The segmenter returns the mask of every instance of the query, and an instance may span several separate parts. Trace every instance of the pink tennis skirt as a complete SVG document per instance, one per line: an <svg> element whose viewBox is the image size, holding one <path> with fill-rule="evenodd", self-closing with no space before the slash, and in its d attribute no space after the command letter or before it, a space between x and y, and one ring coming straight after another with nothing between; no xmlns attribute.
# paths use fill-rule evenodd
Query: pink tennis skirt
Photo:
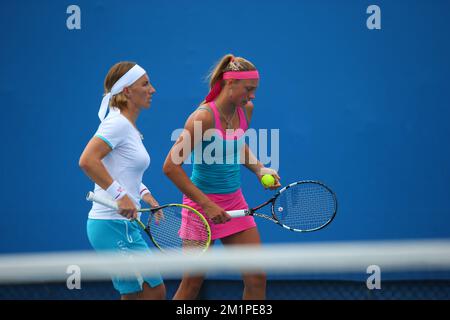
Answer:
<svg viewBox="0 0 450 320"><path fill-rule="evenodd" d="M256 224L252 216L234 218L223 224L216 224L205 215L202 208L195 202L183 194L183 204L190 206L200 212L207 220L210 225L211 231L211 239L213 240L223 238L236 233L255 227ZM206 194L208 198L226 211L233 210L247 209L248 205L242 193L241 188L236 191L228 194ZM192 229L188 229L184 227L188 222L187 215L191 214L187 210L183 210L182 215L182 223L179 234L182 239L196 240L200 240L202 236L196 235Z"/></svg>

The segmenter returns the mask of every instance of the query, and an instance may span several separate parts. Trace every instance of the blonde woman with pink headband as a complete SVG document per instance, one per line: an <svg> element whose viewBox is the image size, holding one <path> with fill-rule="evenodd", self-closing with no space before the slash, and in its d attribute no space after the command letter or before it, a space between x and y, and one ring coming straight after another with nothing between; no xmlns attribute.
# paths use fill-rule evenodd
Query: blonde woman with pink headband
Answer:
<svg viewBox="0 0 450 320"><path fill-rule="evenodd" d="M257 176L258 184L263 174L273 174L276 184L270 188L275 189L280 186L279 177L276 171L263 166L251 152L244 140L244 133L248 129L254 108L253 101L259 82L259 73L253 64L244 58L227 54L217 64L210 75L210 92L202 103L187 119L184 130L170 151L164 163L164 172L183 193L183 203L192 207L204 214L211 226L212 241L219 239L225 245L259 245L261 241L254 219L250 216L232 219L225 211L244 209L249 207L241 191L240 170L242 163ZM263 272L251 274L243 274L244 288L243 299L265 299L266 277ZM204 279L203 275L185 274L173 299L196 299ZM193 169L190 179L182 167L182 163L190 154L193 161ZM182 227L180 233L185 246L189 246L196 235L189 235ZM207 151L211 149L213 142L216 146L221 146L223 150L217 150L209 156ZM198 131L200 126L202 134L199 138Z"/></svg>

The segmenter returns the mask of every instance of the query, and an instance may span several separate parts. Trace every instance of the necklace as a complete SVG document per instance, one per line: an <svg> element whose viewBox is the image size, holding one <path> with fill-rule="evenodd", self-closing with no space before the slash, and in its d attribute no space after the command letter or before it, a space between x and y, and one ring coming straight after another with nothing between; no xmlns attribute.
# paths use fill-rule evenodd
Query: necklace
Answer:
<svg viewBox="0 0 450 320"><path fill-rule="evenodd" d="M225 116L220 109L221 108L216 108L218 109L220 114L225 121L226 123L226 129L233 129L233 124L232 122L236 113L236 107L230 119L228 120Z"/></svg>

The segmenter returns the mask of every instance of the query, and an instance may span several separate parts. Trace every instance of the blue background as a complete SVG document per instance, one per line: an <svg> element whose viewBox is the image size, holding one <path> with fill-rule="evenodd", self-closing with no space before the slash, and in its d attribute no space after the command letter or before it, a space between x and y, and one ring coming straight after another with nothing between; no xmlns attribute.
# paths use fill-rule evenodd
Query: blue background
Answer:
<svg viewBox="0 0 450 320"><path fill-rule="evenodd" d="M255 129L280 129L280 173L283 183L306 179L322 180L336 191L339 201L339 212L334 222L322 231L309 234L297 234L286 232L268 222L259 221L263 242L303 242L392 239L450 238L449 171L450 104L449 87L450 62L449 23L450 1L266 1L262 0L196 1L21 1L4 2L0 14L1 62L0 83L2 155L0 159L1 176L0 195L0 253L91 249L84 229L90 205L83 198L93 185L78 167L79 156L99 124L97 113L103 90L103 78L114 63L124 60L136 61L146 69L157 91L150 110L141 114L138 123L152 160L144 179L160 203L180 201L181 194L162 173L162 164L173 142L170 138L173 130L182 127L187 117L208 92L204 79L210 67L227 52L244 57L256 64L262 77L257 94L252 125ZM273 193L262 189L255 177L243 168L243 190L250 205L257 205ZM381 30L368 30L366 9L372 3L381 7ZM67 6L75 4L81 7L81 30L67 30Z"/></svg>

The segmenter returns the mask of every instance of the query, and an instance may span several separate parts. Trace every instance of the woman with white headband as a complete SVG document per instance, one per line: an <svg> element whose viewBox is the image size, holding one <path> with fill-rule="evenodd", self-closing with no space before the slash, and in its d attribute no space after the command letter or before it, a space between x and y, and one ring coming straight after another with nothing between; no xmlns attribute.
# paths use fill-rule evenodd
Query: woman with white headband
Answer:
<svg viewBox="0 0 450 320"><path fill-rule="evenodd" d="M231 219L225 210L235 210L249 208L240 188L240 164L242 163L255 174L259 182L263 174L273 174L276 183L271 189L278 188L280 178L275 170L264 167L251 152L244 140L244 133L248 128L254 107L252 101L259 83L259 74L254 65L246 59L228 54L216 65L210 76L210 92L197 110L187 119L184 130L169 153L164 164L164 172L184 194L183 203L195 208L205 215L210 224L212 240L220 239L224 245L260 245L260 236L252 216ZM244 286L243 299L265 299L266 278L264 272L250 274L243 274ZM185 274L173 299L196 299L204 279L203 275ZM180 164L191 154L194 163L191 178L187 176ZM191 235L187 234L181 229L180 234L185 241L185 245L189 245ZM209 157L208 153L213 143L222 147ZM201 136L196 135L198 124L201 124Z"/></svg>
<svg viewBox="0 0 450 320"><path fill-rule="evenodd" d="M137 210L140 206L140 199L152 206L159 205L142 181L143 174L150 163L150 158L142 141L143 137L135 125L141 111L150 107L152 96L155 92L144 69L132 62L121 62L114 65L109 71L104 82L105 94L98 114L101 122L93 138L89 141L80 158L79 165L83 170L95 183L95 193L118 202L119 210L114 210L94 202L87 223L87 231L89 240L94 249L100 251L111 250L130 256L135 252L144 251L150 251L141 234L139 226L131 221L138 217ZM133 279L113 276L113 283L115 288L121 295L121 299L165 299L166 291L161 277L143 277L138 275Z"/></svg>

